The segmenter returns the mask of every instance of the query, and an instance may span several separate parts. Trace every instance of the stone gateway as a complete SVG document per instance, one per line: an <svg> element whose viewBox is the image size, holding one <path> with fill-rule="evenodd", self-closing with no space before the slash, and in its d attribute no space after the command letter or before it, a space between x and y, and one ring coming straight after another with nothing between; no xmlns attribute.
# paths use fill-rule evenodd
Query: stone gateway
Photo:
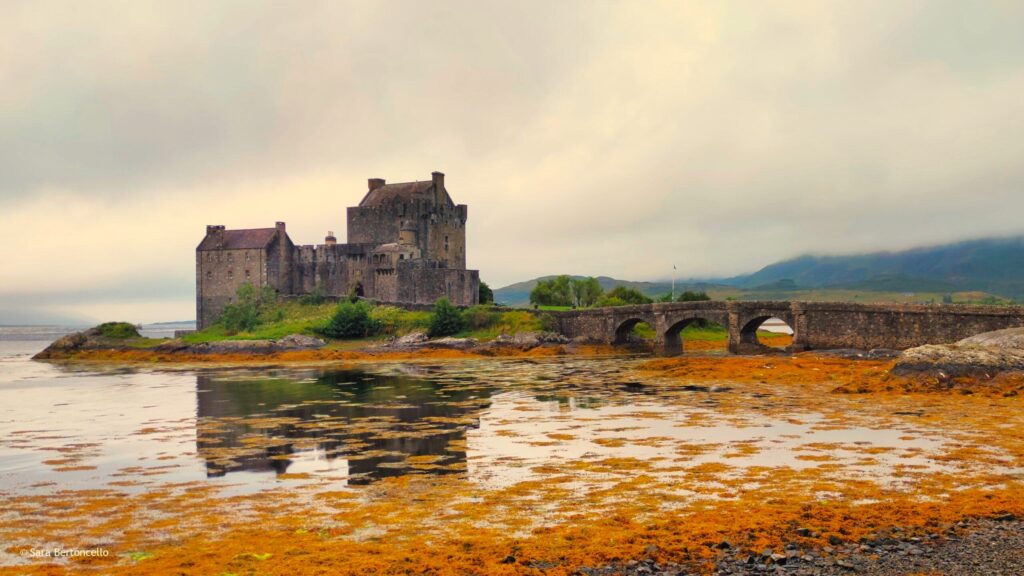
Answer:
<svg viewBox="0 0 1024 576"><path fill-rule="evenodd" d="M466 269L466 237L467 205L455 205L445 188L444 174L434 171L429 181L388 184L382 179L370 179L367 193L358 205L347 209L347 243L338 243L332 232L328 232L323 245L295 245L287 234L284 221L271 228L229 230L221 225L207 226L206 233L196 252L197 329L202 329L214 322L242 285L249 283L258 288L270 285L280 295L307 295L318 289L325 295L341 297L352 294L388 303L429 304L444 296L458 306L478 303L479 271Z"/></svg>

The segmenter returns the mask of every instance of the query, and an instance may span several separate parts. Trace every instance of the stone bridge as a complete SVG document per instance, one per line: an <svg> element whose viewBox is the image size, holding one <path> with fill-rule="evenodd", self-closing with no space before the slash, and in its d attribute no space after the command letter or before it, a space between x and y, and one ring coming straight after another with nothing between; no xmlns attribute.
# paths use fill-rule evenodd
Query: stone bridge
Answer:
<svg viewBox="0 0 1024 576"><path fill-rule="evenodd" d="M636 323L643 322L655 329L655 350L665 355L677 355L684 349L680 330L699 319L718 323L728 329L728 350L734 353L753 352L762 348L757 338L757 329L769 318L781 318L793 331L792 350L851 348L866 349L881 348L904 349L930 343L949 343L980 333L1004 328L1024 326L1024 306L905 305L897 304L862 304L830 302L745 301L702 301L585 309L553 313L563 334L569 337L582 337L606 344L624 344Z"/></svg>

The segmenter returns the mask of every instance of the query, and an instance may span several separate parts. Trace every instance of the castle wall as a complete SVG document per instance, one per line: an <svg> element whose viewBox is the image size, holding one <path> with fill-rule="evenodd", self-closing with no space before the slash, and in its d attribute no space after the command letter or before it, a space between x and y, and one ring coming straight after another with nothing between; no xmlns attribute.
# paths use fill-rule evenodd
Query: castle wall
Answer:
<svg viewBox="0 0 1024 576"><path fill-rule="evenodd" d="M248 282L257 288L271 284L271 272L268 268L268 261L273 260L264 249L246 249L244 250L219 250L197 251L196 256L197 278L197 327L201 329L210 324L222 313L225 305L233 302L238 288Z"/></svg>
<svg viewBox="0 0 1024 576"><path fill-rule="evenodd" d="M454 305L473 305L478 303L479 293L479 272L474 270L459 270L440 267L431 267L424 265L429 263L411 263L407 265L399 265L397 270L399 290L394 301L417 304L430 304L445 295Z"/></svg>

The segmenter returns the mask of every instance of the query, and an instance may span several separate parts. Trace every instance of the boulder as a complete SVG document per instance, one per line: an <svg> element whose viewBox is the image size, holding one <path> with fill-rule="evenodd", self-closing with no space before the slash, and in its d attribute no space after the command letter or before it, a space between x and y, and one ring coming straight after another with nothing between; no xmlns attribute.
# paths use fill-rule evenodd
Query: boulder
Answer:
<svg viewBox="0 0 1024 576"><path fill-rule="evenodd" d="M478 345L478 340L471 338L463 338L445 337L432 340L430 340L424 344L425 347L462 350L468 350L474 348Z"/></svg>
<svg viewBox="0 0 1024 576"><path fill-rule="evenodd" d="M298 350L319 349L326 345L325 341L318 338L297 334L292 334L274 341L274 344L281 349L286 350Z"/></svg>
<svg viewBox="0 0 1024 576"><path fill-rule="evenodd" d="M1013 328L980 334L964 339L954 344L942 345L927 345L905 350L899 357L893 369L894 373L902 375L924 373L930 373L940 378L967 376L991 377L1000 372L1015 371L1024 371L1024 328Z"/></svg>
<svg viewBox="0 0 1024 576"><path fill-rule="evenodd" d="M413 332L394 339L390 344L395 347L403 347L420 345L428 341L427 335L423 332Z"/></svg>
<svg viewBox="0 0 1024 576"><path fill-rule="evenodd" d="M33 357L37 359L41 359L60 358L73 353L82 349L87 342L88 338L84 332L76 332L59 338Z"/></svg>

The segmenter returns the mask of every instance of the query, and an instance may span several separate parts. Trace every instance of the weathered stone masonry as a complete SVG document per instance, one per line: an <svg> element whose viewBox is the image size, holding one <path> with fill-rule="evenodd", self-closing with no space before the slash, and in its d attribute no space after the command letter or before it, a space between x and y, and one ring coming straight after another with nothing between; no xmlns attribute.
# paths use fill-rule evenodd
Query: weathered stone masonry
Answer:
<svg viewBox="0 0 1024 576"><path fill-rule="evenodd" d="M208 226L206 235L196 250L197 327L201 329L212 323L235 296L238 288L248 282L257 287L270 286L283 295L309 294L318 286L328 296L343 296L353 293L382 302L428 304L445 295L456 305L472 305L478 302L479 271L466 269L466 248L465 229L469 208L454 203L445 188L444 174L435 171L429 181L388 184L382 179L369 179L367 192L359 205L347 209L347 232L349 243L339 244L331 231L323 244L296 246L290 239L282 221L273 228L228 230L223 226Z"/></svg>
<svg viewBox="0 0 1024 576"><path fill-rule="evenodd" d="M656 331L655 346L664 355L677 355L684 349L679 331L698 319L706 319L728 328L728 348L733 353L758 350L759 346L756 333L762 323L773 316L784 321L794 330L792 350L851 348L867 349L878 348L904 349L930 343L950 343L979 333L1006 328L1024 326L1024 306L982 306L859 304L828 302L766 302L712 301L705 302L665 303L553 313L557 319L562 333L570 337L584 337L610 344L625 342L629 333L638 322L645 322Z"/></svg>

